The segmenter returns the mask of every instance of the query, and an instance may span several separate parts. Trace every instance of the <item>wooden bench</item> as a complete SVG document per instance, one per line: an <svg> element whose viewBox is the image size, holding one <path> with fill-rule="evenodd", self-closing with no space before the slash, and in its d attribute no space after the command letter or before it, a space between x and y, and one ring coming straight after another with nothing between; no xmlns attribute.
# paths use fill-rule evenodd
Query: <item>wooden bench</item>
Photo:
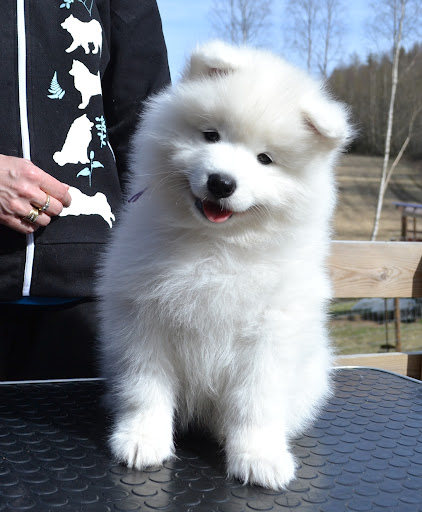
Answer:
<svg viewBox="0 0 422 512"><path fill-rule="evenodd" d="M422 243L414 242L349 242L337 241L332 243L332 249L329 264L336 298L368 298L372 297L387 298L413 298L422 297ZM422 352L414 353L395 352L395 353L357 355L336 357L336 366L366 366L385 369L415 378L422 379ZM400 315L400 308L396 307L396 314Z"/></svg>

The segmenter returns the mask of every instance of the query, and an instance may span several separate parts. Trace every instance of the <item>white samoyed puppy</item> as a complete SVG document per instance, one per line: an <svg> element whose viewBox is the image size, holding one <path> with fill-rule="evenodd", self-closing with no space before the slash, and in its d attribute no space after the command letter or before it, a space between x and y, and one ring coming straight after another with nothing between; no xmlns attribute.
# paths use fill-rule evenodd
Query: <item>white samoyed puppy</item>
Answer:
<svg viewBox="0 0 422 512"><path fill-rule="evenodd" d="M228 474L242 481L282 489L295 475L295 461L289 449L289 439L301 432L312 422L330 391L331 356L325 310L332 293L325 265L329 245L330 221L335 204L334 162L351 135L346 108L329 97L321 84L269 52L213 41L195 50L180 82L150 99L133 142L129 201L114 232L102 266L99 287L101 323L100 352L103 372L108 381L108 401L115 415L110 444L115 459L137 469L160 464L174 456L173 431L195 421L211 430L225 450Z"/></svg>

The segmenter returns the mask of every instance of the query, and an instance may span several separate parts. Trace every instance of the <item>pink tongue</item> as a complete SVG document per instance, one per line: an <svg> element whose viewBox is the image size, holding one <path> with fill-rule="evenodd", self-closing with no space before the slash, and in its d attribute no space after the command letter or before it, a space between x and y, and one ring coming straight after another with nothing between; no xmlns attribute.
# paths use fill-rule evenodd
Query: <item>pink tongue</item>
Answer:
<svg viewBox="0 0 422 512"><path fill-rule="evenodd" d="M208 201L204 201L202 204L204 213L208 220L212 221L210 222L220 223L224 222L230 218L233 212L229 210L223 209L217 204Z"/></svg>

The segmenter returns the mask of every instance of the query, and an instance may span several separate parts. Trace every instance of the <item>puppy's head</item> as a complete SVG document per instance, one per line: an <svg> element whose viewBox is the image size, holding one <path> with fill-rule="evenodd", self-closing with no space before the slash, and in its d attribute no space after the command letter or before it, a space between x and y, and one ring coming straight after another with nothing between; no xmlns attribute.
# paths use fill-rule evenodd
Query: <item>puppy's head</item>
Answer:
<svg viewBox="0 0 422 512"><path fill-rule="evenodd" d="M179 84L159 95L150 102L145 118L143 131L161 159L158 170L168 173L166 178L161 174L157 188L167 189L176 198L179 212L183 209L192 221L222 230L242 224L243 228L266 220L297 221L306 222L305 208L320 201L323 193L327 212L334 205L334 188L331 173L333 158L349 140L351 132L346 109L330 98L322 85L281 59L267 52L244 47L235 47L216 41L197 48L194 52Z"/></svg>

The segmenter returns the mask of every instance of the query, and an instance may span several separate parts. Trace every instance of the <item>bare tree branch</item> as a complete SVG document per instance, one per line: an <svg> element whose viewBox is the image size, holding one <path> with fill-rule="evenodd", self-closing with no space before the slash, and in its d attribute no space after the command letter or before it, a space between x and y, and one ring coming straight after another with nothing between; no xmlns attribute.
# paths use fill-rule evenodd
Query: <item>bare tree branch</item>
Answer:
<svg viewBox="0 0 422 512"><path fill-rule="evenodd" d="M388 186L389 182L394 171L396 167L400 161L407 147L411 140L413 133L413 128L417 117L422 110L422 104L419 104L414 110L411 116L409 121L408 132L407 136L402 145L402 146L388 172L385 179L383 191L383 196L384 196Z"/></svg>
<svg viewBox="0 0 422 512"><path fill-rule="evenodd" d="M313 60L314 45L317 34L319 7L319 2L316 0L288 0L286 12L291 21L289 29L290 40L289 45L296 50L299 54L305 58L307 71L311 71Z"/></svg>
<svg viewBox="0 0 422 512"><path fill-rule="evenodd" d="M288 0L286 10L287 18L291 21L288 23L286 40L288 45L306 61L306 67L309 72L314 68L318 69L323 76L327 76L329 64L338 49L345 30L343 22L345 10L342 0Z"/></svg>
<svg viewBox="0 0 422 512"><path fill-rule="evenodd" d="M271 29L272 23L272 0L214 0L210 13L211 23L216 35L235 44L260 44L264 43Z"/></svg>

